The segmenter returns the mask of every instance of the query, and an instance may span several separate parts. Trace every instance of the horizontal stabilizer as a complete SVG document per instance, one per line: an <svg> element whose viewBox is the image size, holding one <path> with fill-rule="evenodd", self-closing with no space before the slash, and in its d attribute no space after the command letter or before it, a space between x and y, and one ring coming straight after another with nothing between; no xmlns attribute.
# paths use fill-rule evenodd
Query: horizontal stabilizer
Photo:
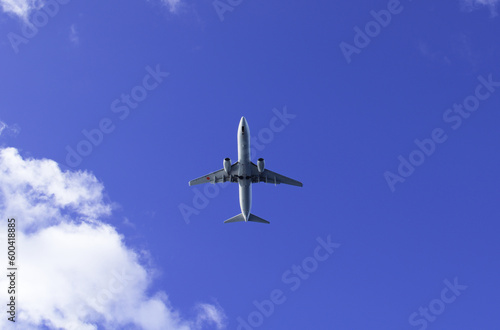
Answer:
<svg viewBox="0 0 500 330"><path fill-rule="evenodd" d="M229 223L236 222L245 221L245 219L243 215L244 214L239 214L223 222L225 223Z"/></svg>
<svg viewBox="0 0 500 330"><path fill-rule="evenodd" d="M236 222L245 221L243 214L239 214L223 222L225 223L229 223ZM248 220L249 221L263 223L269 224L270 222L259 217L253 214L250 214Z"/></svg>
<svg viewBox="0 0 500 330"><path fill-rule="evenodd" d="M263 223L269 224L270 222L259 217L253 214L250 214L248 221Z"/></svg>

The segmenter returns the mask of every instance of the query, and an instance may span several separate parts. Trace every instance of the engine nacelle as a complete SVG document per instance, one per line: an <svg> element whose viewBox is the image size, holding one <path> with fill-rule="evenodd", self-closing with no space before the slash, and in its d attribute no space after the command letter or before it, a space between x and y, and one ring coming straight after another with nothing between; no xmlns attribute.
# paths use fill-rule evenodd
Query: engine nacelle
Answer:
<svg viewBox="0 0 500 330"><path fill-rule="evenodd" d="M265 162L263 158L259 158L257 162L257 168L260 174L261 173L264 171L265 166Z"/></svg>
<svg viewBox="0 0 500 330"><path fill-rule="evenodd" d="M231 162L230 158L225 158L223 162L223 166L224 170L228 176L229 174L230 176L231 170Z"/></svg>

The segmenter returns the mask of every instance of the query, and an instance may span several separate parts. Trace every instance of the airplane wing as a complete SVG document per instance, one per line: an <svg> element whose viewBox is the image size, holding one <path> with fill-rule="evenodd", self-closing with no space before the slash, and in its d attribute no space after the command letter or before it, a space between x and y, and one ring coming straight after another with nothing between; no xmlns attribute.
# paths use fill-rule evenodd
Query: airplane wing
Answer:
<svg viewBox="0 0 500 330"><path fill-rule="evenodd" d="M258 170L256 165L252 162L252 182L255 183L262 182L274 184L282 184L280 183L287 184L301 187L304 185L300 182L295 180L274 172L266 169L260 174Z"/></svg>
<svg viewBox="0 0 500 330"><path fill-rule="evenodd" d="M222 169L208 174L193 180L189 181L189 186L206 183L220 183L229 181L232 182L237 182L236 174L238 173L239 163L237 162L231 166L230 176Z"/></svg>

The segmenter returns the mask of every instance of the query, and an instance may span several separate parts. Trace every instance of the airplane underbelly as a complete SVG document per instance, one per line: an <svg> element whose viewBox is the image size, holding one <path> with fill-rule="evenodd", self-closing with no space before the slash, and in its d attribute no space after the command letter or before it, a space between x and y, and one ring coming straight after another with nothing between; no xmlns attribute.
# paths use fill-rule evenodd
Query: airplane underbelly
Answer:
<svg viewBox="0 0 500 330"><path fill-rule="evenodd" d="M240 207L243 214L247 215L250 213L252 200L251 186L251 182L248 180L241 180L239 186Z"/></svg>
<svg viewBox="0 0 500 330"><path fill-rule="evenodd" d="M238 134L238 160L241 162L250 162L250 145L249 132L248 132L244 135Z"/></svg>
<svg viewBox="0 0 500 330"><path fill-rule="evenodd" d="M250 154L248 149L241 147L238 154L238 159L240 162L245 161L249 161L250 159Z"/></svg>

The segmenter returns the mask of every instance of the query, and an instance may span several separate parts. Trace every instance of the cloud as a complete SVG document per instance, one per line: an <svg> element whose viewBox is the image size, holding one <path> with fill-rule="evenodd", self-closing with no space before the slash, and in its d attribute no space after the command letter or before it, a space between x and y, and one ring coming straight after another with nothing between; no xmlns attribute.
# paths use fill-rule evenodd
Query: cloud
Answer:
<svg viewBox="0 0 500 330"><path fill-rule="evenodd" d="M198 310L199 312L196 321L196 326L201 328L205 322L213 323L218 330L224 328L225 324L226 317L224 313L221 313L221 307L209 304L198 304Z"/></svg>
<svg viewBox="0 0 500 330"><path fill-rule="evenodd" d="M63 222L69 222L75 220L92 222L100 217L111 214L111 206L103 202L103 187L92 174L85 172L62 172L54 161L45 159L39 160L30 159L26 160L22 159L16 149L12 148L0 149L0 210L7 214L15 215L22 212L23 220L19 228L27 232Z"/></svg>
<svg viewBox="0 0 500 330"><path fill-rule="evenodd" d="M6 136L16 137L20 132L20 128L17 124L9 125L4 122L0 120L0 137L3 136L5 137Z"/></svg>
<svg viewBox="0 0 500 330"><path fill-rule="evenodd" d="M432 49L429 45L429 44L421 40L417 43L417 48L421 55L425 58L434 62L443 63L447 65L450 65L451 63L450 59L441 51Z"/></svg>
<svg viewBox="0 0 500 330"><path fill-rule="evenodd" d="M169 7L171 13L172 11L172 13L176 12L180 4L181 0L161 0L163 4L164 4Z"/></svg>
<svg viewBox="0 0 500 330"><path fill-rule="evenodd" d="M79 35L76 26L76 24L72 24L70 27L69 36L69 38L72 44L76 46L79 44Z"/></svg>
<svg viewBox="0 0 500 330"><path fill-rule="evenodd" d="M488 7L490 11L492 17L498 16L497 7L500 2L500 0L461 0L461 4L462 10L468 12L472 11L481 7Z"/></svg>
<svg viewBox="0 0 500 330"><path fill-rule="evenodd" d="M45 1L39 0L0 0L0 5L5 13L8 13L17 16L25 21L27 21L30 13L34 10L42 7Z"/></svg>
<svg viewBox="0 0 500 330"><path fill-rule="evenodd" d="M29 22L29 17L32 11L40 9L45 5L46 5L49 0L0 0L0 6L3 12L7 13L11 15L16 16L21 19L25 22ZM160 0L162 4L168 7L171 13L176 13L181 3L181 0Z"/></svg>
<svg viewBox="0 0 500 330"><path fill-rule="evenodd" d="M31 329L42 327L71 329L124 328L159 329L200 329L207 326L219 329L224 328L225 318L223 310L217 305L203 303L196 306L196 315L191 319L183 318L180 312L170 305L167 294L163 291L151 292L153 270L141 262L141 256L149 252L137 252L125 245L123 237L111 226L101 220L112 215L113 208L105 201L104 186L91 173L79 171L62 171L54 161L46 159L23 159L15 148L0 149L0 229L0 241L6 242L7 218L16 217L19 265L18 284L18 316L16 324L18 328ZM5 304L8 298L6 290L0 290L0 301ZM0 277L0 287L8 288L8 277ZM6 328L9 321L5 317L0 319L0 328ZM2 256L0 262L7 265L6 256Z"/></svg>
<svg viewBox="0 0 500 330"><path fill-rule="evenodd" d="M420 54L426 59L439 64L449 65L461 63L466 64L473 70L477 70L478 65L481 61L481 54L474 46L474 40L469 33L457 33L451 35L445 39L433 45L426 41L420 40L416 43L416 47Z"/></svg>
<svg viewBox="0 0 500 330"><path fill-rule="evenodd" d="M0 121L0 136L4 130L8 127L7 124L3 123L5 122Z"/></svg>

